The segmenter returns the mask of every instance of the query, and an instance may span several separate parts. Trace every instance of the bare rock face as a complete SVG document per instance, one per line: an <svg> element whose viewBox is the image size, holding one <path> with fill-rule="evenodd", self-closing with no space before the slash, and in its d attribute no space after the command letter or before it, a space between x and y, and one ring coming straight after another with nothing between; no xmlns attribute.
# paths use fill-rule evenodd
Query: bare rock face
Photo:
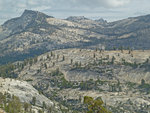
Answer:
<svg viewBox="0 0 150 113"><path fill-rule="evenodd" d="M25 81L21 81L12 79L4 79L0 78L0 85L1 83L0 91L3 93L7 92L8 93L15 96L19 97L19 98L21 102L32 103L32 100L34 96L36 99L36 104L37 106L41 106L41 107L43 106L43 102L45 102L47 106L53 106L54 103L43 95L42 94L38 94L40 93L32 86L26 82Z"/></svg>
<svg viewBox="0 0 150 113"><path fill-rule="evenodd" d="M4 111L0 109L0 113L7 113L5 112Z"/></svg>

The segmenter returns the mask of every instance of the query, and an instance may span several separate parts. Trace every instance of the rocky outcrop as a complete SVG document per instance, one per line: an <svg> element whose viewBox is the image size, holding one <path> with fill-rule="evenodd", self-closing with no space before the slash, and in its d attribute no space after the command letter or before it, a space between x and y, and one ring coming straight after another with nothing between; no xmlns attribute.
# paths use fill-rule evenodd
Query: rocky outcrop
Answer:
<svg viewBox="0 0 150 113"><path fill-rule="evenodd" d="M43 102L45 102L47 106L53 106L54 104L53 102L46 97L44 95L40 94L39 93L35 88L26 82L25 81L21 81L12 79L4 79L0 78L0 91L1 93L5 93L5 92L15 96L18 97L19 97L20 101L23 102L29 103L33 103L32 100L34 96L36 99L36 104L34 104L41 107L43 106Z"/></svg>

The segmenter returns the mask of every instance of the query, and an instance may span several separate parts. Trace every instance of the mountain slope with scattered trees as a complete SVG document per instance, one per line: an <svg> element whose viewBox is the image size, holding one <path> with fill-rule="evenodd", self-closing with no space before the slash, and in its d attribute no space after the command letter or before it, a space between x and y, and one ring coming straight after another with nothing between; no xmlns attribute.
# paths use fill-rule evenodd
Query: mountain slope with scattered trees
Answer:
<svg viewBox="0 0 150 113"><path fill-rule="evenodd" d="M150 81L149 80L150 71L149 70L149 64L150 54L149 50L142 51L134 50L124 50L124 49L109 51L104 51L96 49L95 50L85 49L65 49L59 50L49 52L34 58L26 60L23 62L14 63L15 68L11 71L16 75L17 75L17 79L23 80L33 85L36 89L47 97L51 100L59 103L63 106L65 106L67 111L81 112L87 110L87 106L85 106L83 102L84 96L89 96L95 99L96 98L101 97L104 103L104 107L111 111L115 113L136 111L143 112L148 110L150 105L148 96L150 95L149 88ZM126 106L130 106L130 110L128 107ZM64 109L61 106L60 109Z"/></svg>
<svg viewBox="0 0 150 113"><path fill-rule="evenodd" d="M70 17L64 20L62 19L57 19L37 11L25 10L23 14L19 17L6 21L0 28L0 64L7 64L5 63L21 60L48 52L48 51L53 50L68 48L92 48L90 49L96 48L103 49L105 48L110 50L115 47L119 48L120 47L127 48L129 47L133 49L150 49L149 43L150 41L150 36L149 32L150 24L149 19L150 21L150 17L149 15L131 18L109 23L103 19L97 20L91 20L87 18L83 17Z"/></svg>

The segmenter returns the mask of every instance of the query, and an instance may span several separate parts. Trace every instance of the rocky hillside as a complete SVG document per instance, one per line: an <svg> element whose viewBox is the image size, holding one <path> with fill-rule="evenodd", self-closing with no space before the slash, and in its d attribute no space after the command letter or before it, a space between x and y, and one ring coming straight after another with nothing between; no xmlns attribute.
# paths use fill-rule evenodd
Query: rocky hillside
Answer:
<svg viewBox="0 0 150 113"><path fill-rule="evenodd" d="M61 111L60 111L58 106L53 104L56 104L53 102L38 91L32 86L25 81L21 81L13 79L9 79L9 78L6 79L0 78L0 95L1 95L0 100L1 100L0 104L1 106L3 106L4 105L1 105L2 103L2 96L1 94L5 94L3 95L6 96L7 101L8 100L12 99L10 98L14 96L20 99L19 100L23 105L24 103L23 107L24 106L28 104L28 108L27 108L28 110L31 106L31 111L29 112L33 112L38 113L39 111L43 111L43 108L44 110L44 113L46 113L51 112L49 111L47 110L51 109L51 111L56 113L56 112L61 113ZM6 109L7 113L12 113L12 112L8 110L13 110L8 108L8 109L4 107L4 109L5 111ZM45 106L45 108L44 108L43 107L44 104ZM0 113L2 112L0 109ZM15 111L18 113L21 113L19 112ZM3 107L1 107L2 109ZM13 109L15 109L14 107ZM18 106L19 108L19 105Z"/></svg>
<svg viewBox="0 0 150 113"><path fill-rule="evenodd" d="M35 97L37 101L36 102L35 104L38 106L41 106L42 107L44 101L48 106L53 106L53 102L52 102L47 98L41 94L39 94L39 92L26 82L24 81L20 81L12 79L4 79L0 78L1 87L0 88L1 93L8 93L12 95L14 95L18 97L19 97L22 102L31 103L32 103L33 96L34 97Z"/></svg>
<svg viewBox="0 0 150 113"><path fill-rule="evenodd" d="M66 48L102 48L111 49L114 47L121 47L121 46L125 48L129 47L133 49L150 49L149 42L150 42L149 35L149 28L150 24L149 20L150 16L148 15L139 17L131 18L109 23L103 19L95 20L91 20L87 18L83 17L69 17L65 20L57 19L37 11L25 10L23 14L19 17L7 21L2 25L0 27L0 64L4 64L10 62L16 61L42 54L51 50L61 49Z"/></svg>
<svg viewBox="0 0 150 113"><path fill-rule="evenodd" d="M97 97L101 97L106 105L107 105L108 109L114 113L122 113L124 112L139 113L143 112L148 113L150 104L149 100L150 94L149 90L150 86L150 70L149 66L150 54L149 50L142 51L136 50L137 51L129 50L105 51L98 50L82 49L64 49L62 50L58 50L47 53L33 59L28 60L16 65L20 65L20 69L15 69L14 71L18 76L17 78L21 80L27 81L46 96L52 100L56 101L69 109L77 112L81 112L85 107L83 104L83 96L90 96L95 98Z"/></svg>
<svg viewBox="0 0 150 113"><path fill-rule="evenodd" d="M21 77L23 76L27 78L31 76L32 75L30 74L37 75L38 70L41 70L41 72L48 73L57 69L58 67L64 74L65 72L65 79L69 80L70 81L81 81L100 78L104 76L102 72L106 72L105 74L105 78L102 78L107 80L111 79L115 79L112 74L117 75L117 79L121 78L131 82L140 83L142 78L146 80L146 82L150 83L149 76L149 66L150 52L149 50L141 51L133 51L123 50L122 52L118 50L119 51L105 51L81 49L63 49L65 50L61 50L53 51L37 57L37 63L33 64L30 68L23 68L28 71L31 70L31 74L25 71L23 71L18 75ZM98 68L94 70L93 68ZM116 70L114 71L112 73L112 70ZM146 71L147 75L145 73ZM98 66L101 65L103 66ZM79 65L79 70L78 68ZM107 72L108 69L108 74ZM101 76L98 75L100 74ZM110 79L109 77L110 74Z"/></svg>
<svg viewBox="0 0 150 113"><path fill-rule="evenodd" d="M31 106L31 110L36 112L53 113L83 113L87 111L87 107L84 103L84 97L89 96L94 98L94 100L98 98L104 102L106 108L113 113L149 113L150 109L150 44L150 15L124 19L119 21L111 22L110 23L102 19L96 20L92 20L82 16L77 17L75 16L68 17L67 19L58 19L37 11L25 10L21 16L7 21L2 25L0 27L0 78L0 90L0 112L4 111L11 111L10 107L12 102L17 101L22 106L20 110L29 110L24 108L25 103Z"/></svg>

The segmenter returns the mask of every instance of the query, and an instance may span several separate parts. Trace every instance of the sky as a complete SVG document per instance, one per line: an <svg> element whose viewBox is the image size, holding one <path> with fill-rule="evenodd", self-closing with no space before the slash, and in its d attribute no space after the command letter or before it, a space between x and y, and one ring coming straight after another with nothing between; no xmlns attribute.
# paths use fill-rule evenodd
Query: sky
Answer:
<svg viewBox="0 0 150 113"><path fill-rule="evenodd" d="M25 9L39 11L45 13L50 16L55 16L53 17L64 19L70 16L84 16L88 18L94 19L98 19L102 18L108 21L114 21L130 17L133 17L143 15L150 14L150 8L149 3L150 5L150 0L0 0L0 24L2 24L7 20L12 18L17 17L21 15Z"/></svg>

